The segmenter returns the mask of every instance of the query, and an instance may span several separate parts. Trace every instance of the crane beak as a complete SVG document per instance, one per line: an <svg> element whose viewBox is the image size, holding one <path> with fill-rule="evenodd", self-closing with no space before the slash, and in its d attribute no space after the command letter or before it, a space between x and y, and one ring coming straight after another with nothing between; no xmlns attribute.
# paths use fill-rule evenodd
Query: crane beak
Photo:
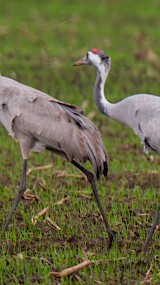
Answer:
<svg viewBox="0 0 160 285"><path fill-rule="evenodd" d="M81 59L75 62L73 65L74 66L84 65L87 64L86 57L86 56Z"/></svg>

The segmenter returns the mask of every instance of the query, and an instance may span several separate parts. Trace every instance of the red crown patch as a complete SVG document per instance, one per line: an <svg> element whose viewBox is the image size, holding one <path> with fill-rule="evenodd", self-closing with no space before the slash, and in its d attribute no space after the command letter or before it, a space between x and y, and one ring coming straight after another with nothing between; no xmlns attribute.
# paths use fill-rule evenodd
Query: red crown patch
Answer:
<svg viewBox="0 0 160 285"><path fill-rule="evenodd" d="M100 52L100 49L91 49L91 53L92 51L95 55L96 54Z"/></svg>

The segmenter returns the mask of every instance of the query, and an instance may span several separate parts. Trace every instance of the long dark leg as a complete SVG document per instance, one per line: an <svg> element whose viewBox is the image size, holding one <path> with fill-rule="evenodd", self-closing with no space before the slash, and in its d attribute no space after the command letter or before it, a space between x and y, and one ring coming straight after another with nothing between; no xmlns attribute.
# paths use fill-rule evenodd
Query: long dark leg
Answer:
<svg viewBox="0 0 160 285"><path fill-rule="evenodd" d="M159 224L160 216L160 204L159 204L157 213L156 214L153 224L149 232L149 234L146 241L144 246L143 251L147 251L150 241L155 230L157 225Z"/></svg>
<svg viewBox="0 0 160 285"><path fill-rule="evenodd" d="M101 213L109 236L109 248L111 247L113 239L114 241L116 240L115 235L111 229L108 221L105 214L101 203L99 197L96 186L94 175L90 172L84 168L79 164L73 160L72 163L74 165L84 173L87 177L89 182L90 182L95 198Z"/></svg>
<svg viewBox="0 0 160 285"><path fill-rule="evenodd" d="M26 189L26 178L27 164L27 160L23 160L23 165L21 181L18 191L18 194L15 199L12 205L12 208L9 214L3 230L3 233L4 235L12 218L14 212L17 207L20 200L22 196Z"/></svg>

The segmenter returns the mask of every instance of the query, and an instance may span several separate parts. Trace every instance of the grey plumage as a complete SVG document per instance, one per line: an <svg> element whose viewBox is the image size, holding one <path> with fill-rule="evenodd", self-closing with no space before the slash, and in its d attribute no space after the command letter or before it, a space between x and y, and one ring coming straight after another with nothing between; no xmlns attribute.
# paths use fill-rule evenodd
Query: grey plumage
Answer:
<svg viewBox="0 0 160 285"><path fill-rule="evenodd" d="M11 136L19 141L22 156L24 161L22 179L19 191L24 193L26 186L26 173L27 162L30 151L40 152L45 149L52 151L65 158L71 162L88 176L91 173L81 167L78 162L83 163L89 160L93 166L98 180L103 173L107 177L107 155L106 150L97 127L74 106L64 102L59 101L44 93L33 88L24 85L12 79L0 76L0 121ZM5 232L13 214L12 212L11 216L5 226L4 232ZM109 235L113 237L112 232L107 224L109 231ZM15 203L18 204L20 199L18 197ZM21 197L22 193L18 196ZM12 211L13 213L16 206ZM103 216L105 214L101 212Z"/></svg>
<svg viewBox="0 0 160 285"><path fill-rule="evenodd" d="M70 162L74 159L84 163L88 160L93 164L94 170L97 176L103 174L104 163L107 163L107 154L99 133L95 125L74 106L64 103L53 98L44 93L19 83L11 79L0 76L0 120L11 136L19 141L23 159L27 159L29 155L30 150L32 151L39 152L46 148L52 149L58 152L59 154L65 156Z"/></svg>
<svg viewBox="0 0 160 285"><path fill-rule="evenodd" d="M76 66L83 65L83 64L96 66L97 72L97 76L94 88L94 97L95 103L101 113L110 118L114 119L127 125L139 136L142 141L144 145L145 154L152 150L160 154L160 97L154 95L146 94L141 94L133 95L117 103L113 104L109 102L105 97L104 90L104 86L110 69L110 65L111 61L109 57L104 54L101 50L93 49L88 52L86 56L81 59L73 64ZM151 238L156 227L159 222L160 216L160 204L153 225L151 229L147 240L144 247L144 250L147 250L148 245Z"/></svg>

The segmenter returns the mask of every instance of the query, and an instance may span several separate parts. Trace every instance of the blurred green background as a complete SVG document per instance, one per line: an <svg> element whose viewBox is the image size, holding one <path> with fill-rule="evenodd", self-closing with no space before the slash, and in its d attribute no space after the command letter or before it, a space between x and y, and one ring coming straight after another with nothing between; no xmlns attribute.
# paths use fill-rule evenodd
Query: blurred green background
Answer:
<svg viewBox="0 0 160 285"><path fill-rule="evenodd" d="M159 33L160 20L159 19L160 5L159 1L129 1L75 1L4 1L2 0L0 4L0 34L1 44L0 65L1 73L6 76L13 77L22 82L43 90L54 96L78 103L85 99L92 101L93 82L90 77L94 78L94 74L93 70L77 71L72 68L72 64L76 59L85 54L90 49L96 47L105 51L112 59L112 69L108 85L113 100L133 94L142 92L155 94L158 93L157 86L158 72L154 65L152 69L152 63L157 62L156 56L159 56L159 44L160 40ZM76 95L79 90L79 84L82 85L81 96L80 100Z"/></svg>
<svg viewBox="0 0 160 285"><path fill-rule="evenodd" d="M115 245L110 252L105 245L106 239L104 227L95 204L94 197L90 200L80 198L78 191L82 192L84 197L91 194L89 185L77 177L77 172L70 165L46 152L36 155L31 155L29 162L29 167L48 165L51 161L55 167L46 171L34 172L28 178L28 186L32 194L37 193L40 199L38 203L21 202L7 236L6 240L1 240L2 255L1 253L0 284L133 284L159 284L159 235L157 231L147 256L142 255L141 251L160 199L158 192L160 181L158 173L159 169L160 159L158 155L144 155L139 139L126 127L117 122L112 121L99 114L93 102L93 89L96 72L92 67L82 67L76 68L71 65L87 53L90 48L99 48L112 58L111 70L105 89L106 95L111 102L116 102L130 95L138 93L148 93L159 95L160 53L160 0L154 0L127 0L97 1L93 0L61 1L38 1L0 0L0 74L6 76L43 91L58 99L72 103L85 110L85 114L99 127L109 155L109 173L107 184L103 179L99 187L102 200L112 227L118 234L119 246ZM12 200L17 191L21 169L21 157L19 146L9 137L4 129L0 126L0 189L1 193L0 202L1 208L0 217L2 226L11 207ZM88 258L94 261L96 265L89 267L78 274L60 280L50 275L51 270L58 271L76 264ZM46 207L50 208L49 216L60 226L61 232L48 229L46 223L42 220L33 227L30 217ZM57 201L69 196L69 201L61 206L54 206ZM56 176L55 172L63 170L66 175L63 179ZM18 253L22 253L23 259L18 257ZM152 264L151 273L146 274ZM41 262L43 257L49 262Z"/></svg>

